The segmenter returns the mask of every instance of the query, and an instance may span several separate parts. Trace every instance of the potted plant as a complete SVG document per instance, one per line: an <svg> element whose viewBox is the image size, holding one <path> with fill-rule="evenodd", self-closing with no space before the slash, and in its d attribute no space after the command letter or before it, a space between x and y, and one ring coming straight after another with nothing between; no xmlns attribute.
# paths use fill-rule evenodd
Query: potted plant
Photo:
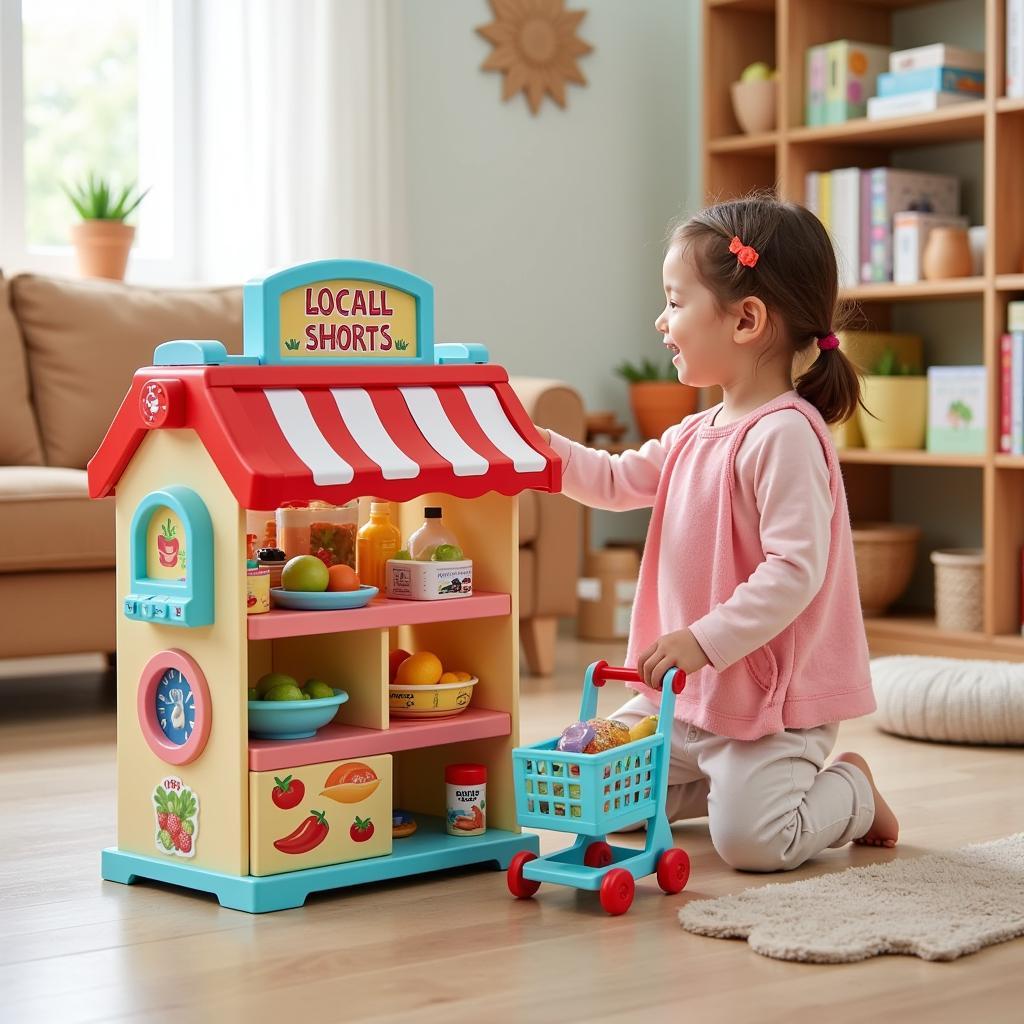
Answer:
<svg viewBox="0 0 1024 1024"><path fill-rule="evenodd" d="M665 430L696 410L699 389L679 383L676 369L670 361L665 368L646 358L637 366L625 360L615 371L630 383L630 403L639 432L644 439L660 437Z"/></svg>
<svg viewBox="0 0 1024 1024"><path fill-rule="evenodd" d="M75 246L79 269L83 276L123 280L129 253L136 229L124 221L138 206L149 190L138 193L134 182L117 192L107 180L90 172L86 179L72 188L65 186L64 190L82 219L81 223L72 226L72 240Z"/></svg>
<svg viewBox="0 0 1024 1024"><path fill-rule="evenodd" d="M858 419L867 448L876 450L885 449L919 449L924 447L927 424L927 377L922 374L920 366L900 360L892 348L886 348L871 372L863 377L863 403L866 408L858 408Z"/></svg>

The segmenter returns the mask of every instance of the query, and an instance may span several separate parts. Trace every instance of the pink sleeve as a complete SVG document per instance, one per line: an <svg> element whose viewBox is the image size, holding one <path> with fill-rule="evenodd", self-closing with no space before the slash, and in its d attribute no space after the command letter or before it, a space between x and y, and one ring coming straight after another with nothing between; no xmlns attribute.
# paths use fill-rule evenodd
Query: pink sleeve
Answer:
<svg viewBox="0 0 1024 1024"><path fill-rule="evenodd" d="M563 461L562 493L590 507L614 511L621 511L653 506L663 464L681 426L676 425L665 432L660 439L648 440L638 451L627 451L620 455L592 449L552 432L550 445Z"/></svg>
<svg viewBox="0 0 1024 1024"><path fill-rule="evenodd" d="M737 491L753 492L759 517L759 531L764 560L726 601L688 627L715 668L721 671L777 636L804 610L822 586L828 559L834 508L828 466L819 439L805 417L795 410L782 410L759 421L742 442L736 458Z"/></svg>

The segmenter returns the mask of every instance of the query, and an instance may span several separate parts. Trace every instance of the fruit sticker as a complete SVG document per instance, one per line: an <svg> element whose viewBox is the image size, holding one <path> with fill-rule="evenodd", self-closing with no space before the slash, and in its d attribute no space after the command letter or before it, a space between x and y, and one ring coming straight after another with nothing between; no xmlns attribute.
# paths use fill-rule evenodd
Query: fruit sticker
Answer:
<svg viewBox="0 0 1024 1024"><path fill-rule="evenodd" d="M376 791L380 784L380 779L370 767L360 762L348 762L337 767L330 773L325 782L325 787L319 794L340 803L357 803L366 799Z"/></svg>
<svg viewBox="0 0 1024 1024"><path fill-rule="evenodd" d="M152 579L181 580L185 578L186 568L185 533L184 526L176 513L165 505L154 508L150 520L147 533L147 576Z"/></svg>
<svg viewBox="0 0 1024 1024"><path fill-rule="evenodd" d="M294 779L292 775L288 775L283 778L275 776L275 786L272 792L272 799L275 805L285 811L298 805L304 799L305 787L301 780Z"/></svg>
<svg viewBox="0 0 1024 1024"><path fill-rule="evenodd" d="M156 817L155 841L157 850L162 854L190 858L194 856L196 843L198 839L199 809L199 797L177 777L166 777L154 790L152 798Z"/></svg>
<svg viewBox="0 0 1024 1024"><path fill-rule="evenodd" d="M354 842L359 843L367 841L371 838L375 830L371 818L362 819L357 815L354 822L350 828L350 837Z"/></svg>

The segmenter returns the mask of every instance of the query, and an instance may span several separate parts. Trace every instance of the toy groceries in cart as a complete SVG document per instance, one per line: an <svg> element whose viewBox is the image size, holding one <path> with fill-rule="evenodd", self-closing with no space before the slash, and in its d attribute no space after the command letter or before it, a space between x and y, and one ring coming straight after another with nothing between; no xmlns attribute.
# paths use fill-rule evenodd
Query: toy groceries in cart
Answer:
<svg viewBox="0 0 1024 1024"><path fill-rule="evenodd" d="M433 286L395 267L333 259L292 267L245 284L243 353L230 355L219 340L172 340L157 346L152 365L139 370L88 470L91 497L116 496L118 793L117 846L102 853L102 877L123 883L151 879L214 893L224 906L255 912L301 906L309 893L474 863L507 868L514 854L539 849L537 837L519 829L509 763L518 739L518 495L528 489L558 492L562 465L534 428L501 367L491 364L481 344L434 344ZM474 798L453 809L448 792L454 783Z"/></svg>
<svg viewBox="0 0 1024 1024"><path fill-rule="evenodd" d="M633 901L635 879L655 872L659 886L668 894L680 893L688 880L690 868L687 852L675 846L665 809L671 736L675 697L685 687L685 674L671 668L663 678L660 711L655 731L622 744L606 747L599 737L600 728L620 723L595 721L598 689L608 680L640 681L638 672L599 661L588 667L584 679L580 718L576 731L513 751L515 794L519 823L526 827L576 833L576 839L568 848L541 856L526 850L515 855L507 873L509 890L519 899L534 896L542 881L599 891L601 906L611 915L626 913ZM646 820L646 841L642 850L608 845L606 834Z"/></svg>

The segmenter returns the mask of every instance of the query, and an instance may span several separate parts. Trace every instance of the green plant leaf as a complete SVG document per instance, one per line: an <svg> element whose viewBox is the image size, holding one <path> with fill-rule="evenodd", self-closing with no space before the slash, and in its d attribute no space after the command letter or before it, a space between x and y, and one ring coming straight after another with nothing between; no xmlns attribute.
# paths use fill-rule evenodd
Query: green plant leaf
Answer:
<svg viewBox="0 0 1024 1024"><path fill-rule="evenodd" d="M80 216L86 220L104 220L123 221L134 211L149 192L148 188L133 196L137 186L134 182L125 186L116 194L110 182L90 171L84 180L74 186L62 185L63 190Z"/></svg>

